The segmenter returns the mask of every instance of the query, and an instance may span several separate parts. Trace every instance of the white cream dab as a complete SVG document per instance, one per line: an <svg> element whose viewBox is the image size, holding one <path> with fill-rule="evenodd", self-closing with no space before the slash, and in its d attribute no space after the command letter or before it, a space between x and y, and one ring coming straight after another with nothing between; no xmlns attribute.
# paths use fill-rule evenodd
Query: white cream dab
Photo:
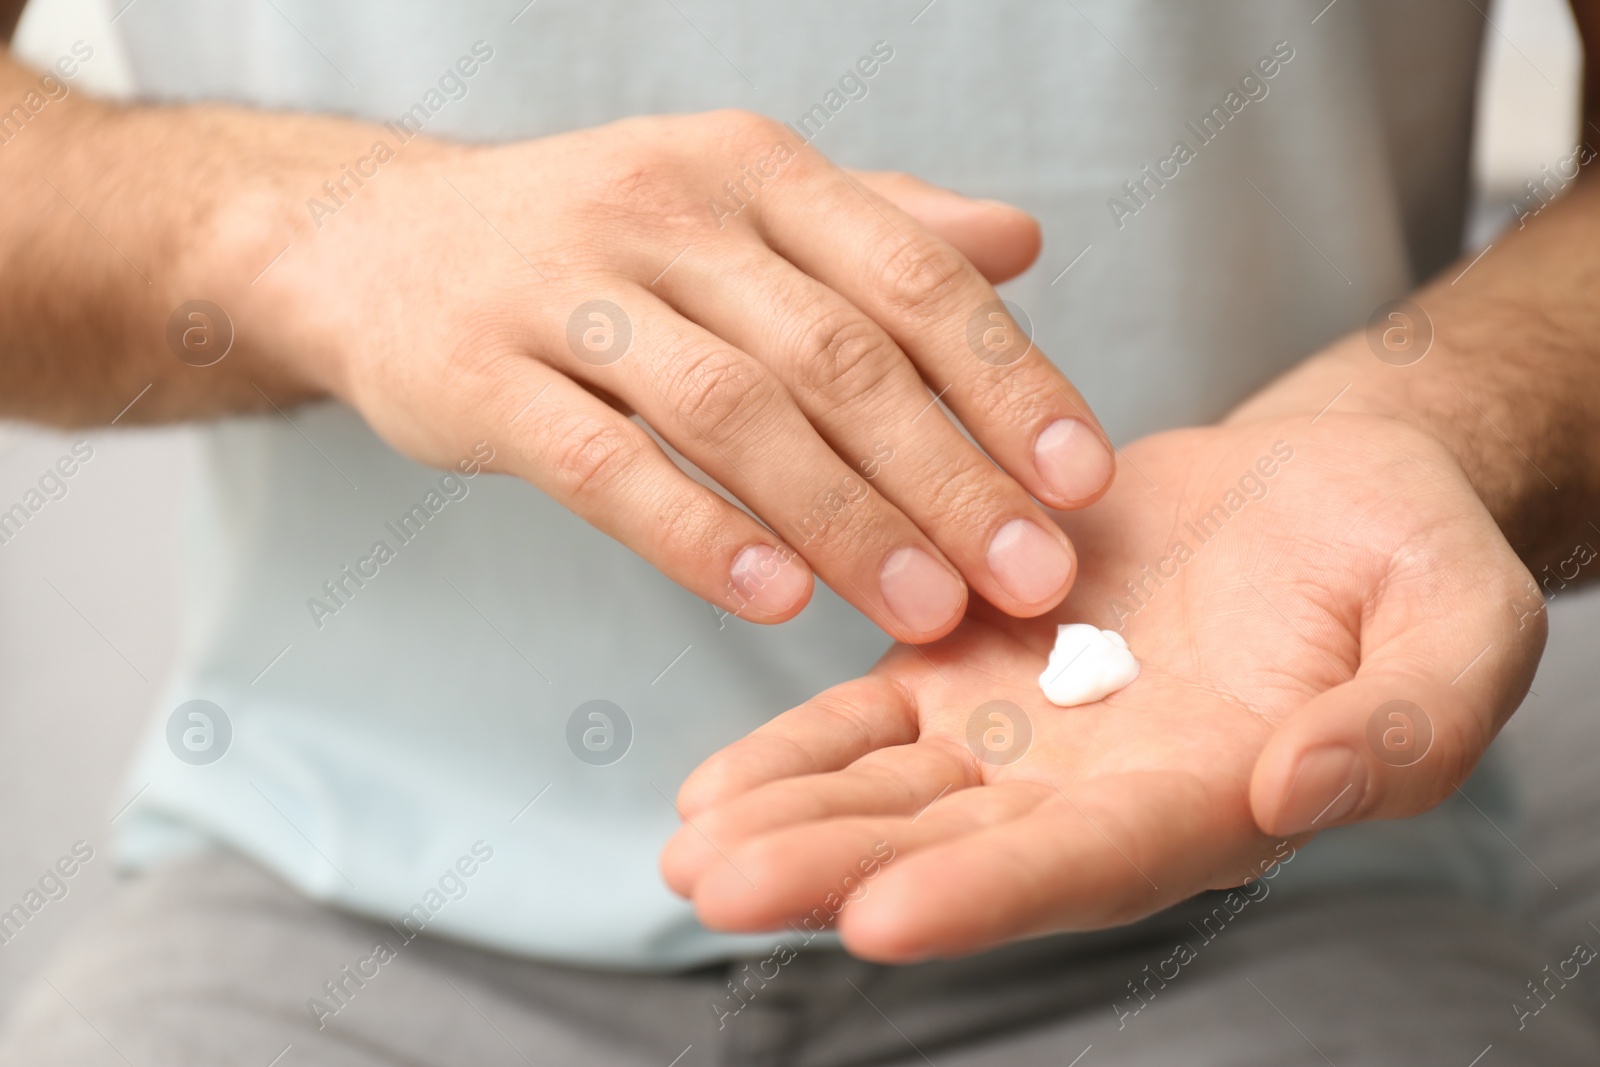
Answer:
<svg viewBox="0 0 1600 1067"><path fill-rule="evenodd" d="M1068 707L1098 701L1131 683L1139 674L1140 666L1120 634L1111 630L1102 630L1090 624L1065 624L1058 627L1056 642L1039 682L1045 696L1057 706Z"/></svg>

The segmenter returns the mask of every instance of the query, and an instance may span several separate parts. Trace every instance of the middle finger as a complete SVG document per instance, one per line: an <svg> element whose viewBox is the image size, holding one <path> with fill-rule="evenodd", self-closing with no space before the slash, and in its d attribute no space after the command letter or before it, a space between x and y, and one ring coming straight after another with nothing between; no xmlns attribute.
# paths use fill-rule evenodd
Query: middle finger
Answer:
<svg viewBox="0 0 1600 1067"><path fill-rule="evenodd" d="M844 298L752 239L728 270L728 255L719 260L715 275L697 261L683 262L663 282L663 295L686 316L771 366L823 439L934 542L980 595L1012 616L1033 617L1052 609L1067 595L1076 567L1071 543L1022 486L988 459L946 416L905 354L879 325Z"/></svg>

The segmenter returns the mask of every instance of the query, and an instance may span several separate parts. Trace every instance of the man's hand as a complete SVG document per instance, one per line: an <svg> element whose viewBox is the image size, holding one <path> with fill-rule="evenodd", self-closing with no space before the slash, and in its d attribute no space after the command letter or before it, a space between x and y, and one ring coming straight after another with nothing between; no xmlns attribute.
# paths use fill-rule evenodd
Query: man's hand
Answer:
<svg viewBox="0 0 1600 1067"><path fill-rule="evenodd" d="M1083 573L1062 610L1025 622L977 606L954 634L934 645L894 648L868 677L832 689L713 756L682 787L679 803L687 822L663 854L664 875L712 928L747 932L799 920L860 879L858 863L893 849L862 897L835 911L846 947L865 958L891 962L965 953L1031 934L1125 923L1205 889L1239 884L1279 846L1336 823L1419 813L1447 796L1465 777L1528 687L1544 638L1544 616L1519 563L1450 454L1431 437L1387 418L1328 415L1165 433L1134 444L1114 489L1093 509L1063 519L1079 550ZM1143 667L1137 681L1099 703L1062 710L1044 700L1037 685L1059 621L1120 628Z"/></svg>
<svg viewBox="0 0 1600 1067"><path fill-rule="evenodd" d="M114 108L71 94L40 115L0 161L8 208L0 210L6 359L0 359L0 413L60 422L185 417L331 394L351 404L391 445L421 462L450 467L488 440L495 469L525 478L705 600L759 623L790 619L810 598L813 572L899 640L931 641L959 623L970 588L1011 615L1035 616L1059 604L1074 579L1073 548L1042 507L1077 508L1102 493L1115 464L1080 394L1013 322L989 283L1025 269L1039 249L1038 224L1012 207L962 198L902 176L843 172L781 124L742 112L635 119L555 137L495 146L460 145L329 118L266 115L225 108ZM237 337L217 366L190 366L164 345L174 308L200 298L222 308ZM0 62L0 91L24 91L34 76ZM698 465L716 487L685 475L658 440Z"/></svg>

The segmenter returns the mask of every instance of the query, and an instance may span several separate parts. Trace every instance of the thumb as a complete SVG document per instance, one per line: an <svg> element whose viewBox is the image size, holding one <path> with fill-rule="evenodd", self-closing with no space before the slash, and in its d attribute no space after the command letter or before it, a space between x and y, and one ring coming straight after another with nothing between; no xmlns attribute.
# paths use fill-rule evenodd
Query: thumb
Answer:
<svg viewBox="0 0 1600 1067"><path fill-rule="evenodd" d="M1478 624L1418 623L1367 652L1355 677L1316 696L1279 726L1258 758L1249 797L1256 823L1267 834L1287 837L1357 821L1406 817L1426 811L1449 797L1470 772L1528 688L1543 644L1544 613L1520 631L1512 630L1489 605L1481 605Z"/></svg>
<svg viewBox="0 0 1600 1067"><path fill-rule="evenodd" d="M993 284L1021 275L1035 261L1042 245L1039 223L1028 213L999 201L970 198L903 173L850 170L851 177L865 187L884 197L961 252Z"/></svg>

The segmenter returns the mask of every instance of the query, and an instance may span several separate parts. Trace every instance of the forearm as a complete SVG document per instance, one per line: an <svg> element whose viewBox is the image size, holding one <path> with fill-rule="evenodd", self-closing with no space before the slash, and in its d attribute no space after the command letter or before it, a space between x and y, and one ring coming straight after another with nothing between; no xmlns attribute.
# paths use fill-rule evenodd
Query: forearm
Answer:
<svg viewBox="0 0 1600 1067"><path fill-rule="evenodd" d="M1464 258L1412 296L1434 331L1427 354L1410 365L1393 365L1411 356L1379 358L1367 331L1350 335L1312 358L1250 400L1229 418L1234 421L1301 412L1313 418L1331 404L1338 412L1388 415L1424 429L1450 448L1509 541L1533 570L1569 558L1580 541L1599 545L1600 495L1600 206L1600 181L1586 175L1575 182L1568 194L1496 242L1476 264Z"/></svg>
<svg viewBox="0 0 1600 1067"><path fill-rule="evenodd" d="M319 379L287 361L295 351L292 308L271 307L272 287L250 284L277 252L312 228L302 205L339 166L369 149L377 128L338 119L259 113L237 108L121 106L96 99L67 84L34 98L48 103L6 129L0 160L0 416L69 425L104 424L138 398L121 422L161 421L255 408L316 395ZM229 317L235 336L224 360L205 368L180 359L169 339L168 321L182 304L196 299L214 301ZM41 75L7 57L0 61L0 116L40 91Z"/></svg>

